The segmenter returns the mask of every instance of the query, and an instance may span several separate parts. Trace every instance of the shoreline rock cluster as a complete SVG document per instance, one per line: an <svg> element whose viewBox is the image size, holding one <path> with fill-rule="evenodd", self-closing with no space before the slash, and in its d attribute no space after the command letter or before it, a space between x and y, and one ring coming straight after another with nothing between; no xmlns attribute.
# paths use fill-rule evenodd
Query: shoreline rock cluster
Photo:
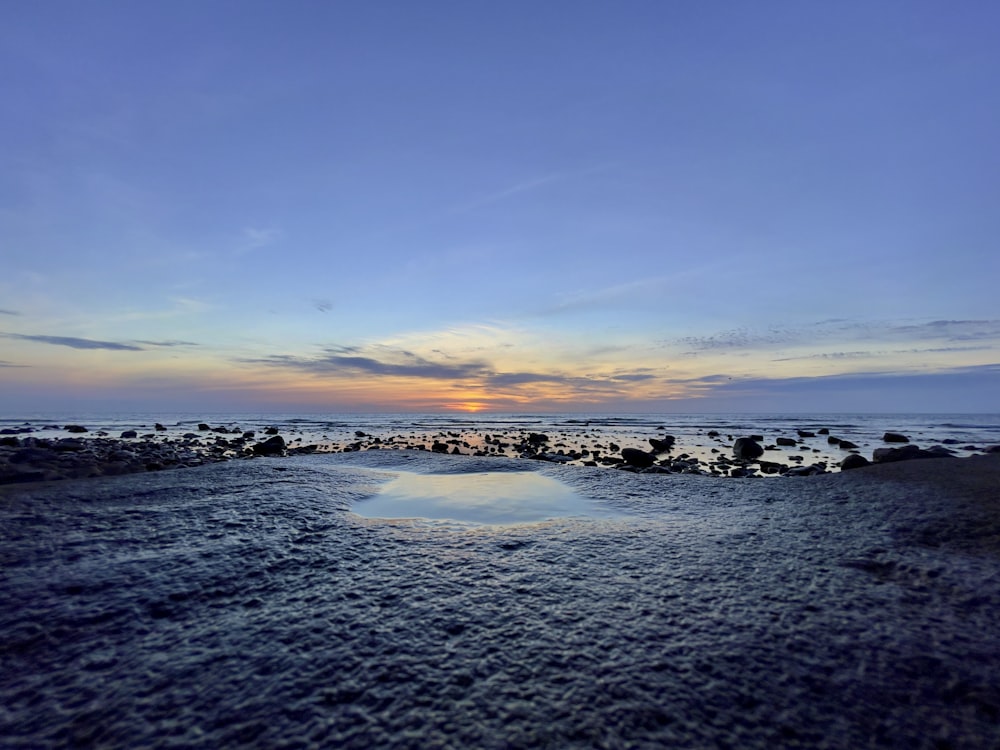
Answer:
<svg viewBox="0 0 1000 750"><path fill-rule="evenodd" d="M860 468L872 464L918 459L954 457L954 451L942 444L923 449L898 432L885 432L883 443L902 447L876 447L870 460L861 455L855 443L831 435L825 427L814 432L798 429L798 439L780 436L768 443L760 433L737 437L710 431L706 435L719 446L710 448L709 458L699 457L677 447L676 437L664 433L647 439L648 448L624 447L614 442L596 439L574 446L543 433L515 431L503 434L447 431L435 435L379 437L357 430L351 442L301 444L301 438L286 439L279 427L269 426L259 431L199 423L198 430L174 437L158 422L151 431L125 430L116 438L103 431L93 433L84 425L25 427L0 430L0 484L33 482L98 477L203 465L221 461L259 457L376 450L414 450L445 454L532 459L546 462L610 468L638 473L669 474L694 474L723 477L806 476ZM825 460L807 462L805 456L780 452L782 448L792 447L807 451L804 440L825 435L830 446L845 452L845 457L835 464ZM73 436L58 438L38 437L38 431L60 430ZM1000 446L983 448L967 445L962 450L983 453L1000 452ZM769 460L776 451L783 460Z"/></svg>

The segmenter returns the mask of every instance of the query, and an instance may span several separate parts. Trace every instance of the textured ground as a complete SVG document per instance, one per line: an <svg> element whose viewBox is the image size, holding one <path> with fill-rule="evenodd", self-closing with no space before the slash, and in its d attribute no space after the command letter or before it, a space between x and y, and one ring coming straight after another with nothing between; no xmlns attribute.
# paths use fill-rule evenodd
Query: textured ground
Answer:
<svg viewBox="0 0 1000 750"><path fill-rule="evenodd" d="M840 474L775 480L724 480L695 476L653 476L491 459L371 452L222 463L184 471L4 488L0 493L0 744L6 747L66 746L457 747L801 747L1000 748L1000 456L890 464ZM620 520L582 520L478 529L362 519L349 508L392 477L392 467L415 471L536 470L628 515Z"/></svg>

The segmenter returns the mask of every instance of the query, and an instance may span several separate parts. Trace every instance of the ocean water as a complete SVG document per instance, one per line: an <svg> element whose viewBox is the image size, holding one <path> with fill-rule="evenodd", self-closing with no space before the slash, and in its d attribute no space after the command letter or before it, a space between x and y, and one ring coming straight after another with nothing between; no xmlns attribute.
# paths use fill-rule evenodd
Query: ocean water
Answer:
<svg viewBox="0 0 1000 750"><path fill-rule="evenodd" d="M380 448L405 447L423 444L428 448L435 439L454 439L463 453L486 447L486 436L512 441L534 432L549 435L548 448L554 451L596 447L606 454L616 453L613 446L649 448L648 439L671 435L677 439L672 455L687 454L707 461L719 453L728 455L734 438L757 434L772 448L764 455L765 460L839 463L846 453L828 442L826 434L798 439L798 430L818 433L824 427L831 436L853 441L867 458L874 449L885 445L882 438L886 431L900 432L922 448L944 444L961 456L1000 442L1000 414L842 414L827 413L807 414L743 413L739 414L475 413L420 414L406 413L351 414L336 413L288 414L258 413L136 413L108 414L12 414L0 417L0 429L29 429L39 437L64 437L66 425L76 424L117 437L124 430L173 438L198 431L200 422L232 431L255 431L260 438L266 428L276 427L291 445L317 445L322 450L338 452L357 443L361 432L368 443L378 437ZM795 437L800 443L793 447L774 447L777 437ZM513 447L498 452L515 456ZM154 433L156 422L167 429Z"/></svg>

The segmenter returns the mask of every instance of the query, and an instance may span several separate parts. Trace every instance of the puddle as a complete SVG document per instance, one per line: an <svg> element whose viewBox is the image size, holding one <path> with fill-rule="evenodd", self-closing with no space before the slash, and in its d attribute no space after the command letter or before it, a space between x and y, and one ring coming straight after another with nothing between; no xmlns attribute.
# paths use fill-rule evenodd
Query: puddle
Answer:
<svg viewBox="0 0 1000 750"><path fill-rule="evenodd" d="M379 493L356 503L352 510L360 516L376 519L419 519L442 520L481 525L505 525L531 523L557 518L611 518L620 515L601 507L596 501L580 495L566 484L533 472L489 472L440 475L403 472L382 488Z"/></svg>

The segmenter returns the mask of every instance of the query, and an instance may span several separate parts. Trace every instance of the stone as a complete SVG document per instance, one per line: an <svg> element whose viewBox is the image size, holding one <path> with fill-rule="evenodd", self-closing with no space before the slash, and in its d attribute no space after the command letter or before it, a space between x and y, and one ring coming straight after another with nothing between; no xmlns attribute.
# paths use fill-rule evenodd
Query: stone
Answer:
<svg viewBox="0 0 1000 750"><path fill-rule="evenodd" d="M432 452L439 453L448 453L449 449L448 445L439 441L434 441L431 448Z"/></svg>
<svg viewBox="0 0 1000 750"><path fill-rule="evenodd" d="M634 466L640 468L646 468L651 466L655 463L655 458L654 454L634 448L625 448L621 450L622 458L627 465Z"/></svg>
<svg viewBox="0 0 1000 750"><path fill-rule="evenodd" d="M777 445L789 447L798 445L795 439L784 437L778 437L775 441Z"/></svg>
<svg viewBox="0 0 1000 750"><path fill-rule="evenodd" d="M276 427L271 426L273 427L269 427L264 431L266 435L276 435L279 433L279 429Z"/></svg>
<svg viewBox="0 0 1000 750"><path fill-rule="evenodd" d="M209 425L205 423L199 423L198 428L199 431L208 431L211 429Z"/></svg>
<svg viewBox="0 0 1000 750"><path fill-rule="evenodd" d="M850 470L870 465L870 462L863 456L859 454L850 454L841 461L839 465L841 470Z"/></svg>
<svg viewBox="0 0 1000 750"><path fill-rule="evenodd" d="M124 439L131 438L137 438L137 431L133 430L127 430L120 433L120 438Z"/></svg>
<svg viewBox="0 0 1000 750"><path fill-rule="evenodd" d="M883 442L894 443L909 443L909 439L905 436L899 433L891 432L886 432L883 437Z"/></svg>
<svg viewBox="0 0 1000 750"><path fill-rule="evenodd" d="M817 430L817 434L822 435L829 435L829 429L827 428L821 428Z"/></svg>
<svg viewBox="0 0 1000 750"><path fill-rule="evenodd" d="M911 444L898 448L882 448L876 449L873 453L873 461L876 463L884 463L916 459L941 458L953 458L954 456L946 449L937 450L931 449L924 450L915 445Z"/></svg>
<svg viewBox="0 0 1000 750"><path fill-rule="evenodd" d="M839 440L839 448L846 450L851 450L856 449L860 446L848 440Z"/></svg>
<svg viewBox="0 0 1000 750"><path fill-rule="evenodd" d="M253 453L256 455L262 455L267 456L280 455L284 453L286 448L286 444L284 440L281 436L276 435L262 442L258 443L253 446Z"/></svg>
<svg viewBox="0 0 1000 750"><path fill-rule="evenodd" d="M735 457L743 460L752 460L758 458L763 454L764 450L762 446L751 438L745 437L741 437L734 442L733 449L733 453Z"/></svg>
<svg viewBox="0 0 1000 750"><path fill-rule="evenodd" d="M797 433L800 438L808 438L815 437L816 433L809 431L803 430L799 429L801 430L797 430Z"/></svg>
<svg viewBox="0 0 1000 750"><path fill-rule="evenodd" d="M154 427L155 431L166 431L167 429L164 425L160 423L156 423Z"/></svg>
<svg viewBox="0 0 1000 750"><path fill-rule="evenodd" d="M85 433L89 431L86 427L79 425L67 425L63 428L66 432L75 433Z"/></svg>
<svg viewBox="0 0 1000 750"><path fill-rule="evenodd" d="M536 446L549 441L549 437L547 435L539 433L530 433L527 439L528 443Z"/></svg>
<svg viewBox="0 0 1000 750"><path fill-rule="evenodd" d="M675 436L665 435L661 439L655 438L649 438L648 441L655 452L664 452L669 451L672 449L675 442Z"/></svg>

